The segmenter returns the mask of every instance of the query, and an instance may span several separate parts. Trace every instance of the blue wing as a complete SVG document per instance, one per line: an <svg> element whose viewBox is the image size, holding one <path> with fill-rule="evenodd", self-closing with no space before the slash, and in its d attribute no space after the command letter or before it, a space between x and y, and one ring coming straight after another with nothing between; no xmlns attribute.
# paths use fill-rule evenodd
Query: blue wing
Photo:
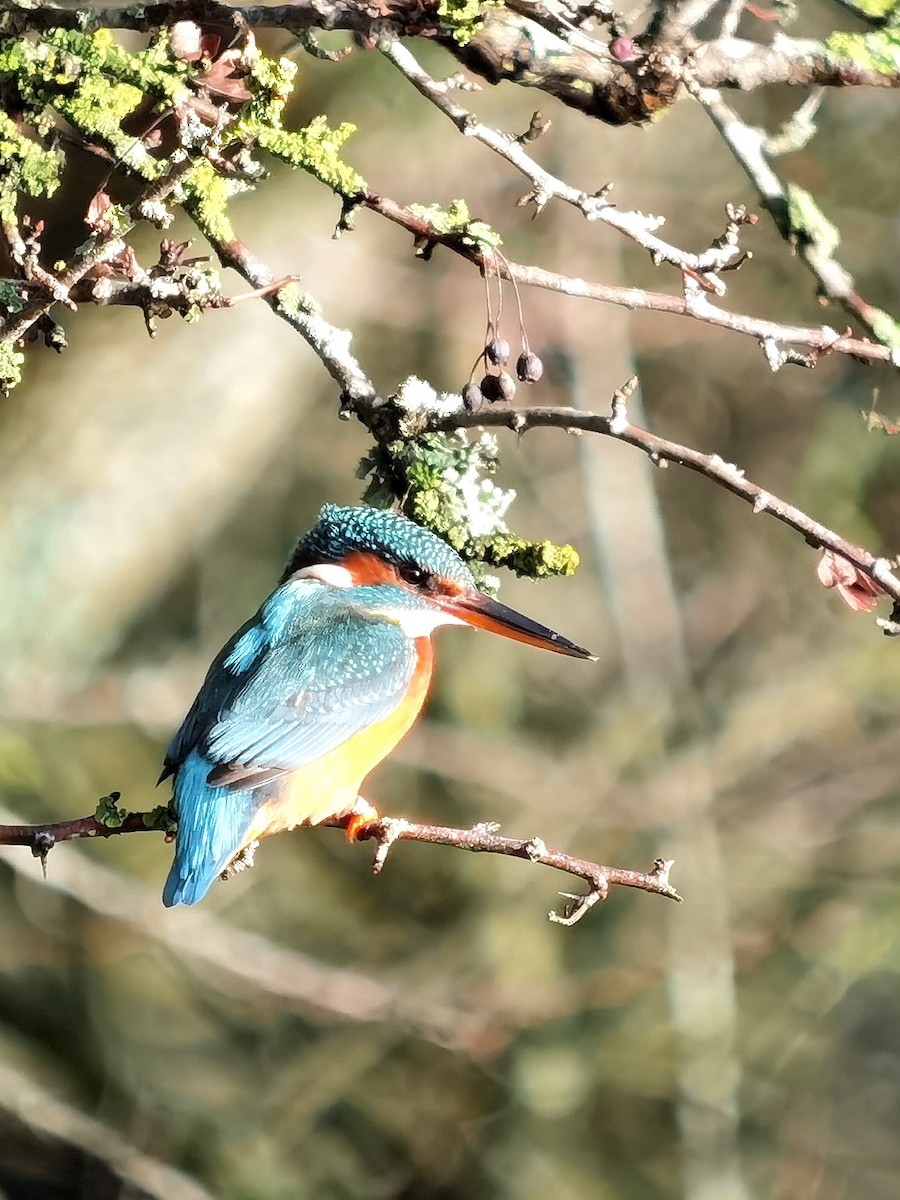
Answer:
<svg viewBox="0 0 900 1200"><path fill-rule="evenodd" d="M414 643L397 624L370 616L352 604L352 593L343 593L313 581L293 582L275 591L254 619L237 632L213 663L199 694L168 750L164 774L176 774L174 802L178 820L176 855L163 898L167 904L196 902L236 853L257 809L267 796L264 785L330 752L360 731L388 717L406 695L418 661Z"/></svg>

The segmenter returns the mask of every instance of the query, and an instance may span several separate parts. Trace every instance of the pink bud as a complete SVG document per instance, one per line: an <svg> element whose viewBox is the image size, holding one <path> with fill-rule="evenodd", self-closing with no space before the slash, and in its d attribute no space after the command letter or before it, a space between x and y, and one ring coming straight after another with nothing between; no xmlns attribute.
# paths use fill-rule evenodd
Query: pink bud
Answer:
<svg viewBox="0 0 900 1200"><path fill-rule="evenodd" d="M637 47L635 41L631 37L625 36L619 36L612 39L609 45L609 51L612 57L621 62L626 62L633 61L637 56Z"/></svg>

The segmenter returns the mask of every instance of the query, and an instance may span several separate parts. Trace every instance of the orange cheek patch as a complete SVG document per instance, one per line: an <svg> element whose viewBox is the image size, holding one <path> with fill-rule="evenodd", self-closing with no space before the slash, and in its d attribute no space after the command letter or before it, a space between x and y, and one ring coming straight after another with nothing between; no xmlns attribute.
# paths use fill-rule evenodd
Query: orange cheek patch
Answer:
<svg viewBox="0 0 900 1200"><path fill-rule="evenodd" d="M395 585L400 585L400 580L395 568L373 553L361 551L353 551L342 560L341 565L350 572L354 585L365 585L385 583Z"/></svg>

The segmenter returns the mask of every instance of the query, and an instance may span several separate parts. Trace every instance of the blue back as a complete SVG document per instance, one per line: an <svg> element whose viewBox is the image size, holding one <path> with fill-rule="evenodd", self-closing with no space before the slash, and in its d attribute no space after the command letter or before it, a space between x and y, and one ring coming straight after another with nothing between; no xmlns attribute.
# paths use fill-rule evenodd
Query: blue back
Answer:
<svg viewBox="0 0 900 1200"><path fill-rule="evenodd" d="M166 905L198 902L236 854L261 804L272 798L284 776L330 752L356 734L389 716L406 694L417 664L416 645L394 621L372 615L373 607L419 607L423 602L404 590L385 585L338 589L309 578L284 583L234 636L213 662L199 693L167 752L163 776L174 774L174 805L178 818L175 859L162 896Z"/></svg>

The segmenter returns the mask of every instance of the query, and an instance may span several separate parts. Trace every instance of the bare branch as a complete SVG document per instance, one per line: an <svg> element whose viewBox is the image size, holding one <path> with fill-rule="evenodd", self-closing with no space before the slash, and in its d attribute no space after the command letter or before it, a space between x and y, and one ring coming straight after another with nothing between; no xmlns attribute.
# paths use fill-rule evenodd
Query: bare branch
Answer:
<svg viewBox="0 0 900 1200"><path fill-rule="evenodd" d="M708 114L736 160L755 187L762 201L773 217L782 236L792 244L803 261L814 275L823 294L839 303L875 338L890 343L889 330L896 324L889 315L867 302L857 293L852 275L833 255L839 240L836 231L818 214L822 225L828 227L824 233L817 234L810 217L809 228L797 229L791 217L789 192L767 161L768 138L764 131L747 125L724 100L719 92L711 89L691 88L692 92ZM817 98L810 97L810 107Z"/></svg>
<svg viewBox="0 0 900 1200"><path fill-rule="evenodd" d="M704 275L732 266L742 253L737 240L737 231L741 222L730 217L725 233L707 250L699 254L688 253L655 236L653 232L664 224L664 218L641 213L620 210L608 200L609 183L593 195L571 186L544 169L524 150L520 140L483 124L474 114L449 97L446 90L424 71L411 52L402 44L391 40L381 45L382 51L417 89L455 124L462 134L485 145L520 171L530 182L532 191L520 200L520 206L530 202L538 213L552 197L558 198L580 210L589 221L599 222L617 230L647 250L657 263L664 262Z"/></svg>
<svg viewBox="0 0 900 1200"><path fill-rule="evenodd" d="M634 378L615 394L611 417L572 408L515 408L499 404L472 414L462 411L438 423L438 428L506 427L520 434L532 428L549 427L590 432L612 437L643 450L657 466L675 463L704 476L750 504L755 514L766 514L801 533L810 546L832 550L848 561L896 601L900 601L900 579L891 562L851 542L802 511L746 478L743 470L714 453L707 454L661 437L629 422L626 407L627 397L637 383Z"/></svg>
<svg viewBox="0 0 900 1200"><path fill-rule="evenodd" d="M681 899L669 882L672 861L657 859L649 873L605 866L549 849L539 837L524 840L500 836L494 823L479 824L469 830L414 823L398 818L382 817L363 826L355 834L356 840L376 840L379 844L373 867L375 873L380 873L390 848L396 841L405 840L437 844L464 850L504 855L552 867L587 881L590 891L580 896L565 895L572 902L560 913L550 913L550 919L560 924L573 925L594 905L607 897L610 886L633 887L677 900ZM95 816L39 825L0 825L0 845L30 846L33 854L45 863L50 850L58 842L85 837L105 837L152 829L167 829L174 819L164 808L145 813L120 813L117 823L104 822L102 815L111 801L115 813L120 793L112 793L101 801ZM328 827L347 828L350 816L324 822ZM247 860L240 867L251 865Z"/></svg>
<svg viewBox="0 0 900 1200"><path fill-rule="evenodd" d="M632 310L663 312L687 317L757 339L761 345L802 346L813 352L813 360L807 360L804 365L814 365L815 356L833 353L846 354L865 362L882 362L900 366L900 351L838 332L828 326L814 327L793 326L726 311L714 305L700 288L687 286L681 297L647 290L595 283L576 277L565 276L539 267L504 261L472 244L472 240L456 234L443 234L424 220L389 198L370 192L361 199L363 206L377 212L406 229L422 242L440 243L487 271L496 273L517 283L619 306ZM781 365L769 358L774 370Z"/></svg>
<svg viewBox="0 0 900 1200"><path fill-rule="evenodd" d="M474 852L499 854L551 867L575 876L588 883L590 891L581 895L561 894L570 902L561 913L550 912L549 919L559 924L573 925L598 902L606 899L611 886L633 887L680 901L680 897L668 881L673 861L656 859L649 873L605 866L550 849L539 836L524 840L501 836L495 823L480 823L469 829L450 828L410 822L404 819L383 817L362 827L355 833L358 840L375 839L379 844L374 863L375 872L380 873L390 848L398 841L406 840L441 845ZM342 819L334 823L343 826L347 823Z"/></svg>

